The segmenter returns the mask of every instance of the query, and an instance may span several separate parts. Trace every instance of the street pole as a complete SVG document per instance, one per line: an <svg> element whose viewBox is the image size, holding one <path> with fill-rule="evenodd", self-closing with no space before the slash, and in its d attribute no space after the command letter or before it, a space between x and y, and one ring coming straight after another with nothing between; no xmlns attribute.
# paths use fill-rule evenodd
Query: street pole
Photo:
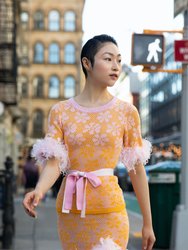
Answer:
<svg viewBox="0 0 188 250"><path fill-rule="evenodd" d="M173 215L172 231L171 236L171 245L170 250L180 250L187 249L188 243L188 237L185 235L188 230L188 109L187 111L188 103L188 65L187 63L183 65L184 71L182 77L182 85L181 118L181 138L182 152L181 173L181 177L180 179L181 183L180 204L176 208ZM183 38L188 41L188 8L184 12L184 33Z"/></svg>

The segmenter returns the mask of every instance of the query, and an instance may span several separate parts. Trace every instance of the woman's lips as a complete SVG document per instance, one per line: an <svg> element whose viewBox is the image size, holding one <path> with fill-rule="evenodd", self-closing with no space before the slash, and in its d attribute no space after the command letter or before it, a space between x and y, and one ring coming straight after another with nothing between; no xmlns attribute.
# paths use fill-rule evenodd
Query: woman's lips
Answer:
<svg viewBox="0 0 188 250"><path fill-rule="evenodd" d="M118 77L118 75L116 74L112 74L109 76L113 79L117 79Z"/></svg>

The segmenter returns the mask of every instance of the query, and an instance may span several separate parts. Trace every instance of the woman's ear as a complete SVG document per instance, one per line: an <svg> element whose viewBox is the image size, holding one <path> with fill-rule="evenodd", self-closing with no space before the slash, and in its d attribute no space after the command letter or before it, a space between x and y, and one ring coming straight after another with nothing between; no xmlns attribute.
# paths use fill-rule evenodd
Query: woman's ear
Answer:
<svg viewBox="0 0 188 250"><path fill-rule="evenodd" d="M88 71L91 69L91 64L90 59L89 61L87 57L83 57L82 59L82 63L85 69Z"/></svg>

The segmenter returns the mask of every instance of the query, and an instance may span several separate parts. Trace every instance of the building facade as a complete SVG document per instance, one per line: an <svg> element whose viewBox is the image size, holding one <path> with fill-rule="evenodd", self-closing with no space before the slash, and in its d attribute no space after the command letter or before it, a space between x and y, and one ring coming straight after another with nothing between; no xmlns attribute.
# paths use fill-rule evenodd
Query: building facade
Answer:
<svg viewBox="0 0 188 250"><path fill-rule="evenodd" d="M19 106L22 111L22 119L21 130L27 140L30 140L43 137L46 131L47 119L49 111L52 105L60 101L74 96L80 92L82 79L79 55L82 44L82 38L83 34L82 27L82 14L85 0L27 0L21 2L19 33L17 40L17 46L19 60L18 75L18 94Z"/></svg>
<svg viewBox="0 0 188 250"><path fill-rule="evenodd" d="M14 163L15 172L16 174L16 169L17 159L19 151L19 147L22 142L22 136L19 130L19 119L21 114L17 106L17 66L16 45L17 23L18 19L19 7L19 1L9 0L1 0L0 3L0 169L5 168L4 163L7 156L11 157Z"/></svg>
<svg viewBox="0 0 188 250"><path fill-rule="evenodd" d="M157 156L168 156L167 158L179 159L181 155L180 143L181 135L181 101L182 79L182 74L177 74L165 72L159 72L157 73L149 73L148 76L142 86L142 89L140 102L141 110L142 130L143 136L150 138L152 142ZM170 70L175 69L181 68L181 63L174 62L174 51L173 40L168 36L167 43L165 53L165 68Z"/></svg>

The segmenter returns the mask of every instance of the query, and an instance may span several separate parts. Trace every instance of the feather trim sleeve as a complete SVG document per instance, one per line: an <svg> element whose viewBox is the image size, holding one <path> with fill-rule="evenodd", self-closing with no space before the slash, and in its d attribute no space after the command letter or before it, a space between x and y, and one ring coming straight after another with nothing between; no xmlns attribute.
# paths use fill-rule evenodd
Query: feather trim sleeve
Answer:
<svg viewBox="0 0 188 250"><path fill-rule="evenodd" d="M150 142L148 140L144 139L142 141L142 146L128 147L123 147L120 155L120 159L119 159L126 167L128 171L134 170L136 173L135 166L137 163L141 163L145 165L148 161L150 157L152 150L152 146Z"/></svg>
<svg viewBox="0 0 188 250"><path fill-rule="evenodd" d="M37 162L40 166L45 166L47 161L48 160L53 157L54 157L60 161L59 167L61 172L63 172L67 170L68 166L68 152L66 148L65 144L51 137L46 136L44 139L37 140L37 141L33 146L32 153L32 157L34 157Z"/></svg>

